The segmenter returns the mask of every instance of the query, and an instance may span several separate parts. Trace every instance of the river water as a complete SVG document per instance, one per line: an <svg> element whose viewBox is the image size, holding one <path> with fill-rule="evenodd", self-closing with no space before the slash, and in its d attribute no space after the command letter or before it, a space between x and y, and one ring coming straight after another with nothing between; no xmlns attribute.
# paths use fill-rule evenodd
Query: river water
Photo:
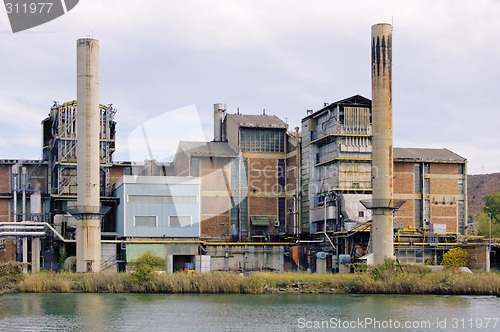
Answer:
<svg viewBox="0 0 500 332"><path fill-rule="evenodd" d="M167 294L5 294L0 297L0 331L49 331L53 330L78 331L286 331L335 330L364 331L385 331L389 330L410 331L500 331L500 298L487 296L382 295L267 294L263 295L189 295Z"/></svg>

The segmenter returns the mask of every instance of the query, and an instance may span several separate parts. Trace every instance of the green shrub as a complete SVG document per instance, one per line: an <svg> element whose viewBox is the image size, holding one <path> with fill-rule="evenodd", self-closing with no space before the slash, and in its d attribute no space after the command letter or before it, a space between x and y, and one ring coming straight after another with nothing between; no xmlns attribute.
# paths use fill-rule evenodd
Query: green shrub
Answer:
<svg viewBox="0 0 500 332"><path fill-rule="evenodd" d="M446 267L462 267L466 266L467 262L467 256L466 252L461 249L462 248L457 248L459 247L451 249L443 255L443 265Z"/></svg>
<svg viewBox="0 0 500 332"><path fill-rule="evenodd" d="M147 283L153 280L154 276L154 271L164 269L166 266L166 261L163 259L152 254L148 252L143 255L137 259L130 262L129 265L134 268L134 272L132 273L134 281L140 285Z"/></svg>

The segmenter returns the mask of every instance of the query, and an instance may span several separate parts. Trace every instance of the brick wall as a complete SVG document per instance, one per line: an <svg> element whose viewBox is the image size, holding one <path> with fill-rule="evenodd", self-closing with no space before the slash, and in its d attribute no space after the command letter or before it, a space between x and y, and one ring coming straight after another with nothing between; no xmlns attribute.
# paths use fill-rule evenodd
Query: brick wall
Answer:
<svg viewBox="0 0 500 332"><path fill-rule="evenodd" d="M115 183L124 175L124 167L122 166L112 166L110 170L109 177L110 175L110 188L112 188Z"/></svg>
<svg viewBox="0 0 500 332"><path fill-rule="evenodd" d="M430 178L430 194L439 195L457 195L458 193L458 179L448 178Z"/></svg>
<svg viewBox="0 0 500 332"><path fill-rule="evenodd" d="M221 214L214 216L208 217L202 221L201 226L201 232L202 236L220 238L225 238L227 239L230 235L229 231L230 231L230 214Z"/></svg>
<svg viewBox="0 0 500 332"><path fill-rule="evenodd" d="M406 227L410 225L415 227L414 222L414 200L410 199L405 201L405 203L395 214L396 217L395 222L396 227Z"/></svg>
<svg viewBox="0 0 500 332"><path fill-rule="evenodd" d="M4 199L0 199L0 222L7 222L12 221L14 220L10 220L10 202L11 200L7 198L2 198Z"/></svg>
<svg viewBox="0 0 500 332"><path fill-rule="evenodd" d="M414 172L414 163L410 162L394 162L393 165L394 169L394 173L402 172L411 173L413 174Z"/></svg>
<svg viewBox="0 0 500 332"><path fill-rule="evenodd" d="M5 262L16 261L16 242L15 238L0 238L0 262Z"/></svg>
<svg viewBox="0 0 500 332"><path fill-rule="evenodd" d="M394 183L393 181L394 189L394 194L413 194L414 192L414 178L413 174L399 173L394 173Z"/></svg>
<svg viewBox="0 0 500 332"><path fill-rule="evenodd" d="M430 173L433 174L458 174L458 165L456 164L435 163L434 163L430 163Z"/></svg>
<svg viewBox="0 0 500 332"><path fill-rule="evenodd" d="M249 191L258 193L269 192L273 192L278 193L277 182L277 159L252 158L248 160L249 187Z"/></svg>
<svg viewBox="0 0 500 332"><path fill-rule="evenodd" d="M0 193L10 193L11 191L10 170L11 165L0 165Z"/></svg>

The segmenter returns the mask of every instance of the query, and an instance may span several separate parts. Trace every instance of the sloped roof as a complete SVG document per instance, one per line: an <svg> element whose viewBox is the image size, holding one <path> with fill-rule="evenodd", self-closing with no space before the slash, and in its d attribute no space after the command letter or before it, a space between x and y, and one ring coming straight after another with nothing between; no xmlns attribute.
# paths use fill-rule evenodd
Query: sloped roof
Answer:
<svg viewBox="0 0 500 332"><path fill-rule="evenodd" d="M257 126L262 127L268 126L269 127L274 127L287 128L288 126L287 124L276 116L272 115L255 115L233 114L228 114L225 116L232 119L236 122L240 124L240 126L246 126L253 127Z"/></svg>
<svg viewBox="0 0 500 332"><path fill-rule="evenodd" d="M461 163L466 162L466 158L463 157L445 148L441 149L417 148L393 148L393 156L395 161L415 161L438 162L452 162Z"/></svg>
<svg viewBox="0 0 500 332"><path fill-rule="evenodd" d="M319 114L330 108L334 105L353 106L363 106L370 107L371 105L371 100L358 94L338 101L326 105L321 109L309 115L302 119L302 122L306 121L306 120Z"/></svg>
<svg viewBox="0 0 500 332"><path fill-rule="evenodd" d="M238 152L230 143L226 142L207 142L185 141L180 141L179 145L179 149L182 149L187 154L192 156L213 157L233 157L238 156Z"/></svg>

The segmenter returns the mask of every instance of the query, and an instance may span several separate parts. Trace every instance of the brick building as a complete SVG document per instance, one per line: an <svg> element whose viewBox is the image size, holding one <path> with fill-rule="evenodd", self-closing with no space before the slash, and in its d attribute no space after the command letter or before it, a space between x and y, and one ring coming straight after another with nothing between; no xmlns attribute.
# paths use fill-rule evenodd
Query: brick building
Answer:
<svg viewBox="0 0 500 332"><path fill-rule="evenodd" d="M172 166L177 176L201 176L201 238L237 241L257 241L277 239L286 235L287 231L293 231L293 214L288 212L293 206L293 192L296 187L296 178L297 142L296 135L288 133L288 125L275 116L259 115L225 114L221 119L221 136L210 142L180 142Z"/></svg>
<svg viewBox="0 0 500 332"><path fill-rule="evenodd" d="M394 148L394 198L406 200L404 206L396 213L395 225L398 227L431 228L437 233L457 233L463 235L466 224L467 206L466 192L467 178L466 172L467 160L447 149Z"/></svg>

